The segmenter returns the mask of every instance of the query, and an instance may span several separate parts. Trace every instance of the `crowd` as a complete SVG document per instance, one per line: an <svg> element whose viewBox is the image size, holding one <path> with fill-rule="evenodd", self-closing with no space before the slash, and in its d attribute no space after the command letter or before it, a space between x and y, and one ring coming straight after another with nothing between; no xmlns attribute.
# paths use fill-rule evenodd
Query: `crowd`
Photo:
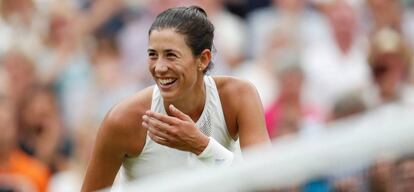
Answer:
<svg viewBox="0 0 414 192"><path fill-rule="evenodd" d="M391 102L414 106L414 50L414 1L410 0L239 0L156 0L152 1L136 0L114 1L113 7L105 9L110 17L87 18L95 0L0 0L0 132L0 191L79 191L96 133L100 123L109 109L122 99L153 83L147 66L148 30L156 15L169 7L196 4L204 8L215 27L215 37L213 57L214 65L211 75L229 75L248 80L256 86L263 104L269 136L275 140L285 135L296 134L305 137L316 135L335 121L361 114ZM288 190L297 191L406 191L414 189L414 156L395 159L391 157L382 158L370 166L346 173L326 176Z"/></svg>

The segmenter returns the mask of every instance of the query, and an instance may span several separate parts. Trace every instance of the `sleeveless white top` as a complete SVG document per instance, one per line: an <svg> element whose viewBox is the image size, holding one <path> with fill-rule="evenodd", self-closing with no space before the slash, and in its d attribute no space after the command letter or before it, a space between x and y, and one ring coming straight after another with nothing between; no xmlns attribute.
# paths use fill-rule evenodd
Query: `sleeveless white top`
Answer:
<svg viewBox="0 0 414 192"><path fill-rule="evenodd" d="M161 145L155 142L147 135L145 145L141 153L136 157L126 158L123 163L123 177L127 180L134 180L145 176L162 173L178 169L186 169L193 168L197 159L194 153L179 150ZM237 157L237 153L240 153L240 147L239 143L233 140L228 131L221 104L220 99L215 82L212 77L205 75L204 78L204 82L206 90L206 99L203 111L199 119L196 123L196 127L200 129L207 136L212 137L222 145L229 150L236 153L235 157ZM151 107L151 111L166 114L163 99L157 86L155 86L153 92Z"/></svg>

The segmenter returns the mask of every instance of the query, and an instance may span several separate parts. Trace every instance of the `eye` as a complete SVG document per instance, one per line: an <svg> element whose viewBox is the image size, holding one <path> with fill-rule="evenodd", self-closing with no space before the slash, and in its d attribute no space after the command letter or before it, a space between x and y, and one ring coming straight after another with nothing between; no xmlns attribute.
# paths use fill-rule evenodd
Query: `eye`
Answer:
<svg viewBox="0 0 414 192"><path fill-rule="evenodd" d="M173 53L167 53L166 57L167 55L167 58L176 58L177 56Z"/></svg>
<svg viewBox="0 0 414 192"><path fill-rule="evenodd" d="M153 52L149 52L148 54L148 58L151 59L156 59L157 58L157 54Z"/></svg>

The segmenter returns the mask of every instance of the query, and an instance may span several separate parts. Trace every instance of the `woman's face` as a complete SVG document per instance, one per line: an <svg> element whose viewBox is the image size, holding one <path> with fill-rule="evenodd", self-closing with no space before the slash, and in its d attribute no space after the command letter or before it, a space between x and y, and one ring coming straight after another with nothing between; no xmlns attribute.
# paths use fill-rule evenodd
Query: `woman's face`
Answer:
<svg viewBox="0 0 414 192"><path fill-rule="evenodd" d="M166 100L175 100L180 98L181 96L189 94L195 86L198 78L203 73L197 69L200 62L199 57L193 56L192 51L185 41L185 36L176 32L172 29L162 29L160 30L153 30L150 34L149 38L148 59L149 69L165 101Z"/></svg>
<svg viewBox="0 0 414 192"><path fill-rule="evenodd" d="M371 70L375 81L383 93L389 95L393 95L403 80L405 68L404 67L404 61L396 55L390 54L386 54L379 56L378 62L371 66Z"/></svg>

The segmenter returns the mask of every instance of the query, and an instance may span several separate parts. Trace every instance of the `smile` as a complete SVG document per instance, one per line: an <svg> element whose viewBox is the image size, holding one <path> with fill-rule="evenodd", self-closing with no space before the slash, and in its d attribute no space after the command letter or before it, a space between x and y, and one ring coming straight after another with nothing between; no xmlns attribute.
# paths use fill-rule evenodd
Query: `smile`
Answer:
<svg viewBox="0 0 414 192"><path fill-rule="evenodd" d="M169 78L167 79L159 79L159 81L160 85L165 86L167 86L172 84L178 79Z"/></svg>

